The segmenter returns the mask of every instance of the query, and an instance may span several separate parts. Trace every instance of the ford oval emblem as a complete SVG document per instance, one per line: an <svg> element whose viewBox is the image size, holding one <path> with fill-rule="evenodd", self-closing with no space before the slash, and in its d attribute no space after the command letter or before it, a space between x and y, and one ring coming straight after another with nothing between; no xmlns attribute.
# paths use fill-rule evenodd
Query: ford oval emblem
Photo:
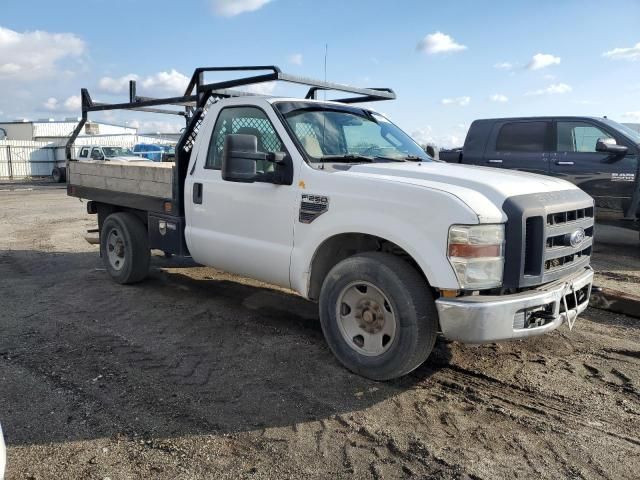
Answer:
<svg viewBox="0 0 640 480"><path fill-rule="evenodd" d="M572 247L577 247L584 241L586 236L583 228L579 228L570 234L569 238L569 242Z"/></svg>

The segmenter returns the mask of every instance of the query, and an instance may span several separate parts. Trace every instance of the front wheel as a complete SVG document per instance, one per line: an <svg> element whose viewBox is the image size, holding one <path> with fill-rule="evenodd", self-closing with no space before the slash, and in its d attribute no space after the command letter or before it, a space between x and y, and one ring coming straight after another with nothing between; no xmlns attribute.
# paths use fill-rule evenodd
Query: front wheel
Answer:
<svg viewBox="0 0 640 480"><path fill-rule="evenodd" d="M428 285L415 268L397 256L379 252L367 252L346 259L336 265L328 274L323 284L320 297L320 318L323 331L329 347L341 363L353 372L375 380L389 380L409 373L425 361L433 349L437 332L437 313L434 300Z"/></svg>
<svg viewBox="0 0 640 480"><path fill-rule="evenodd" d="M108 216L103 223L100 234L101 255L106 268L111 277L119 284L129 284L138 282L144 279L148 274L150 259L150 251L148 243L147 229L141 220L132 213L118 212Z"/></svg>

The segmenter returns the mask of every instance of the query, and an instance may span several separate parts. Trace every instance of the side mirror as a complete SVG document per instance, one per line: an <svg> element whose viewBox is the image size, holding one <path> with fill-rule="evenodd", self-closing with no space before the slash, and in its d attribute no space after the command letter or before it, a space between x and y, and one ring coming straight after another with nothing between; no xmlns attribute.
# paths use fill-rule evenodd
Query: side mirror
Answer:
<svg viewBox="0 0 640 480"><path fill-rule="evenodd" d="M621 156L626 154L628 150L628 147L616 143L615 139L611 138L598 138L596 145L596 152L609 153L617 156Z"/></svg>
<svg viewBox="0 0 640 480"><path fill-rule="evenodd" d="M223 150L221 173L223 180L236 182L251 183L255 182L257 177L256 166L256 161L265 158L265 155L257 152L257 137L253 135L241 134L230 134L225 136Z"/></svg>

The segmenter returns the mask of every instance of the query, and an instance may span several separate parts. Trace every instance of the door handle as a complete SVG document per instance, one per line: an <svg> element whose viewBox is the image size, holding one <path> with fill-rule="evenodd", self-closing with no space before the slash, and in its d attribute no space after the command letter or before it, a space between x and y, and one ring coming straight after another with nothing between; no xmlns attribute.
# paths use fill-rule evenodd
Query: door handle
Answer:
<svg viewBox="0 0 640 480"><path fill-rule="evenodd" d="M490 159L486 161L488 162L486 163L500 164L504 163L502 159Z"/></svg>
<svg viewBox="0 0 640 480"><path fill-rule="evenodd" d="M196 204L202 204L203 187L203 183L194 183L193 186L193 203Z"/></svg>
<svg viewBox="0 0 640 480"><path fill-rule="evenodd" d="M574 162L572 161L556 161L555 164L558 165L574 165Z"/></svg>

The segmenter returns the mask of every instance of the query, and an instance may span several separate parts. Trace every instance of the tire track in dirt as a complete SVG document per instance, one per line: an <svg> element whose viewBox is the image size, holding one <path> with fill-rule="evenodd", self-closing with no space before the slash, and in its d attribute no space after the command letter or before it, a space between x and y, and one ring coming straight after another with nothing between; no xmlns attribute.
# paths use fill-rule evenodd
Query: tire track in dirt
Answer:
<svg viewBox="0 0 640 480"><path fill-rule="evenodd" d="M589 436L591 430L607 435L618 442L627 443L627 447L640 447L640 437L630 435L609 429L594 426L592 422L583 421L583 418L587 412L584 406L575 404L569 399L556 396L552 397L539 392L532 392L488 376L482 373L458 367L448 367L442 373L443 378L436 379L447 390L458 392L462 392L476 402L494 406L496 402L506 409L506 414L526 419L555 428L560 428L569 423L567 419L584 428L583 436ZM569 434L571 430L567 430L563 433ZM566 408L568 404L573 408Z"/></svg>

